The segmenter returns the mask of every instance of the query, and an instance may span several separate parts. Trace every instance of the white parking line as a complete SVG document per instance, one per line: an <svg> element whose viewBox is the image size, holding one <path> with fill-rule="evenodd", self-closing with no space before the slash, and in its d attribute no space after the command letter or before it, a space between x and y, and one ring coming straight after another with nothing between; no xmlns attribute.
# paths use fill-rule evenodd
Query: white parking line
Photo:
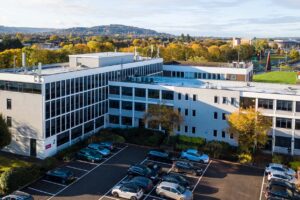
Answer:
<svg viewBox="0 0 300 200"><path fill-rule="evenodd" d="M124 177L118 182L109 190L101 197L98 199L101 200L105 197L107 197L107 196L112 190L115 186L119 184L129 176L127 175ZM147 161L147 158L145 159L141 162L139 163L142 164Z"/></svg>
<svg viewBox="0 0 300 200"><path fill-rule="evenodd" d="M90 173L96 169L100 166L107 162L108 161L112 158L117 155L128 147L129 146L125 146L125 147L117 152L113 155L107 159L100 163L89 171L80 177L70 184L68 185L67 186L56 193L54 194L49 198L46 200L49 200L56 196L62 192L66 189L68 188L83 178Z"/></svg>
<svg viewBox="0 0 300 200"><path fill-rule="evenodd" d="M202 174L199 178L196 184L192 190L193 193L194 191L200 182L203 176L209 167L212 161L210 159L210 161L207 165Z"/></svg>
<svg viewBox="0 0 300 200"><path fill-rule="evenodd" d="M98 166L98 164L96 163L86 161L80 160L75 160L78 162L87 164L96 165Z"/></svg>
<svg viewBox="0 0 300 200"><path fill-rule="evenodd" d="M265 171L264 173L262 183L261 188L259 200L263 199L262 198L263 190L265 183Z"/></svg>
<svg viewBox="0 0 300 200"><path fill-rule="evenodd" d="M48 183L60 186L65 187L66 185L54 182L47 180L43 179L42 181Z"/></svg>
<svg viewBox="0 0 300 200"><path fill-rule="evenodd" d="M83 169L71 166L67 165L68 166L64 166L68 168L77 170L82 171L88 172L88 170Z"/></svg>
<svg viewBox="0 0 300 200"><path fill-rule="evenodd" d="M28 189L42 193L49 195L52 195L50 196L54 195L54 194L47 192L37 189L30 187L28 187Z"/></svg>

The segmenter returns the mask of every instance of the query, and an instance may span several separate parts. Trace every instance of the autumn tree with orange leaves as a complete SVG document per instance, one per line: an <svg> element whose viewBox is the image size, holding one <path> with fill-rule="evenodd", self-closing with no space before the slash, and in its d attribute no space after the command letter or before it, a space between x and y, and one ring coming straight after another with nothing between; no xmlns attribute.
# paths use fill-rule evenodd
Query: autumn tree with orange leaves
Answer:
<svg viewBox="0 0 300 200"><path fill-rule="evenodd" d="M228 131L235 136L238 140L239 146L242 152L250 153L251 151L255 154L256 149L262 148L267 142L267 133L271 130L272 123L271 119L267 117L262 115L259 111L257 111L253 108L249 108L245 109L241 109L231 114L227 117L227 121L229 125Z"/></svg>

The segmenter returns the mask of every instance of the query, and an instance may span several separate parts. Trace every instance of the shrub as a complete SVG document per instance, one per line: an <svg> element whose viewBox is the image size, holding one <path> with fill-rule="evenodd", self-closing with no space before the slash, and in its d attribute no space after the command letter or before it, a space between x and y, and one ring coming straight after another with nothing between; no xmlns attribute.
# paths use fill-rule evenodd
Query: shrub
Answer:
<svg viewBox="0 0 300 200"><path fill-rule="evenodd" d="M240 163L245 164L250 164L252 161L252 155L248 153L242 153L238 155L239 161Z"/></svg>
<svg viewBox="0 0 300 200"><path fill-rule="evenodd" d="M274 154L272 158L272 162L275 163L284 164L285 163L285 159L283 155L278 154Z"/></svg>
<svg viewBox="0 0 300 200"><path fill-rule="evenodd" d="M204 149L204 151L208 153L211 157L215 158L228 157L228 155L232 155L231 156L235 153L232 151L231 152L231 147L228 143L224 142L216 141L210 141L206 143L203 149ZM224 156L225 155L227 156Z"/></svg>
<svg viewBox="0 0 300 200"><path fill-rule="evenodd" d="M45 161L44 159L40 168L41 171L47 171L56 167L57 166L59 161L58 161L56 157L49 157L45 159Z"/></svg>
<svg viewBox="0 0 300 200"><path fill-rule="evenodd" d="M294 162L290 162L289 165L290 167L296 171L297 171L300 166L300 161L292 161Z"/></svg>
<svg viewBox="0 0 300 200"><path fill-rule="evenodd" d="M197 146L182 144L176 144L175 147L175 149L180 151L183 150L190 149L188 148L198 149Z"/></svg>
<svg viewBox="0 0 300 200"><path fill-rule="evenodd" d="M111 132L112 131L104 130L106 131L101 131L89 138L89 143L96 142L107 141L111 141L115 143L124 143L125 141L124 137L121 136Z"/></svg>
<svg viewBox="0 0 300 200"><path fill-rule="evenodd" d="M30 166L32 167L28 167L16 168L8 170L2 173L0 177L0 184L1 192L4 194L10 193L16 190L20 187L38 178L40 174L38 167L34 166Z"/></svg>
<svg viewBox="0 0 300 200"><path fill-rule="evenodd" d="M181 135L179 136L178 137L178 141L179 143L190 144L197 146L198 146L198 148L202 147L205 143L205 139L204 138L196 137L190 137L182 135Z"/></svg>

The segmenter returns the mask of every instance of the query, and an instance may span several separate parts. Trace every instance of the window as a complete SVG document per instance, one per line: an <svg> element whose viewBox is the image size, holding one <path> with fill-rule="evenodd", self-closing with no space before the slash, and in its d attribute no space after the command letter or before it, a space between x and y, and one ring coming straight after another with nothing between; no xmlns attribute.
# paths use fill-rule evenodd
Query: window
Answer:
<svg viewBox="0 0 300 200"><path fill-rule="evenodd" d="M272 111L273 107L273 100L271 99L258 99L258 108L271 109Z"/></svg>
<svg viewBox="0 0 300 200"><path fill-rule="evenodd" d="M142 111L142 112L146 110L146 104L145 103L141 103L135 102L135 111Z"/></svg>
<svg viewBox="0 0 300 200"><path fill-rule="evenodd" d="M188 94L185 94L185 100L188 100L189 98Z"/></svg>
<svg viewBox="0 0 300 200"><path fill-rule="evenodd" d="M196 116L196 110L192 110L192 115L195 116Z"/></svg>
<svg viewBox="0 0 300 200"><path fill-rule="evenodd" d="M217 137L217 130L214 130L213 132L213 136L216 137Z"/></svg>
<svg viewBox="0 0 300 200"><path fill-rule="evenodd" d="M197 99L197 95L194 94L193 97L193 101L196 101Z"/></svg>
<svg viewBox="0 0 300 200"><path fill-rule="evenodd" d="M294 148L296 149L300 149L300 139L299 138L295 138L294 141Z"/></svg>
<svg viewBox="0 0 300 200"><path fill-rule="evenodd" d="M185 116L188 116L188 109L185 109Z"/></svg>
<svg viewBox="0 0 300 200"><path fill-rule="evenodd" d="M159 99L159 90L149 89L148 90L148 98L157 99Z"/></svg>
<svg viewBox="0 0 300 200"><path fill-rule="evenodd" d="M226 113L222 113L222 120L226 120Z"/></svg>
<svg viewBox="0 0 300 200"><path fill-rule="evenodd" d="M298 119L296 119L295 122L295 128L296 130L300 130L300 120Z"/></svg>
<svg viewBox="0 0 300 200"><path fill-rule="evenodd" d="M12 127L12 118L9 116L7 116L7 118L6 122L8 127Z"/></svg>
<svg viewBox="0 0 300 200"><path fill-rule="evenodd" d="M71 131L71 138L72 140L81 136L82 134L82 126L78 126L80 127L73 128Z"/></svg>
<svg viewBox="0 0 300 200"><path fill-rule="evenodd" d="M276 118L276 127L278 128L282 128L291 129L292 119L286 118Z"/></svg>
<svg viewBox="0 0 300 200"><path fill-rule="evenodd" d="M113 95L119 95L120 93L120 87L118 86L109 86L109 93Z"/></svg>
<svg viewBox="0 0 300 200"><path fill-rule="evenodd" d="M223 97L222 99L222 103L225 104L227 104L227 97Z"/></svg>
<svg viewBox="0 0 300 200"><path fill-rule="evenodd" d="M230 139L233 139L234 138L232 132L230 135Z"/></svg>
<svg viewBox="0 0 300 200"><path fill-rule="evenodd" d="M178 112L180 115L181 111L181 108L178 108Z"/></svg>
<svg viewBox="0 0 300 200"><path fill-rule="evenodd" d="M119 109L120 107L120 105L119 100L109 100L109 106L110 108Z"/></svg>
<svg viewBox="0 0 300 200"><path fill-rule="evenodd" d="M195 134L196 132L196 127L192 127L192 133Z"/></svg>
<svg viewBox="0 0 300 200"><path fill-rule="evenodd" d="M67 131L61 134L57 135L57 146L60 146L68 142L69 142L69 131Z"/></svg>
<svg viewBox="0 0 300 200"><path fill-rule="evenodd" d="M177 127L177 131L180 132L181 130L181 126L179 124Z"/></svg>
<svg viewBox="0 0 300 200"><path fill-rule="evenodd" d="M132 118L130 117L122 117L122 125L131 126L132 124Z"/></svg>
<svg viewBox="0 0 300 200"><path fill-rule="evenodd" d="M297 101L296 104L296 112L300 112L300 102Z"/></svg>
<svg viewBox="0 0 300 200"><path fill-rule="evenodd" d="M125 110L132 110L132 102L128 101L122 101L122 109Z"/></svg>
<svg viewBox="0 0 300 200"><path fill-rule="evenodd" d="M216 112L214 112L214 119L218 119L218 113Z"/></svg>
<svg viewBox="0 0 300 200"><path fill-rule="evenodd" d="M12 103L11 99L7 99L6 103L7 105L7 109L10 110L12 109Z"/></svg>
<svg viewBox="0 0 300 200"><path fill-rule="evenodd" d="M287 148L291 148L291 137L275 136L275 146L283 147Z"/></svg>
<svg viewBox="0 0 300 200"><path fill-rule="evenodd" d="M290 111L292 111L292 101L278 100L277 101L277 110Z"/></svg>
<svg viewBox="0 0 300 200"><path fill-rule="evenodd" d="M172 91L168 91L162 90L162 99L169 100L174 100L174 92Z"/></svg>
<svg viewBox="0 0 300 200"><path fill-rule="evenodd" d="M181 93L178 93L178 100L181 100Z"/></svg>
<svg viewBox="0 0 300 200"><path fill-rule="evenodd" d="M231 105L235 105L236 103L236 98L233 98L232 96L231 101Z"/></svg>
<svg viewBox="0 0 300 200"><path fill-rule="evenodd" d="M255 106L256 101L255 98L241 97L240 98L240 107L246 109L251 107L254 108Z"/></svg>
<svg viewBox="0 0 300 200"><path fill-rule="evenodd" d="M218 96L215 96L214 99L214 103L218 103Z"/></svg>
<svg viewBox="0 0 300 200"><path fill-rule="evenodd" d="M224 131L222 131L222 138L225 138L226 134L226 132Z"/></svg>
<svg viewBox="0 0 300 200"><path fill-rule="evenodd" d="M119 124L119 116L115 115L109 115L109 123L114 124Z"/></svg>
<svg viewBox="0 0 300 200"><path fill-rule="evenodd" d="M137 97L141 97L145 98L146 96L146 89L142 88L135 88L135 96Z"/></svg>
<svg viewBox="0 0 300 200"><path fill-rule="evenodd" d="M125 96L132 96L132 88L130 87L122 87L122 95Z"/></svg>
<svg viewBox="0 0 300 200"><path fill-rule="evenodd" d="M188 130L188 126L185 126L185 131L187 134Z"/></svg>

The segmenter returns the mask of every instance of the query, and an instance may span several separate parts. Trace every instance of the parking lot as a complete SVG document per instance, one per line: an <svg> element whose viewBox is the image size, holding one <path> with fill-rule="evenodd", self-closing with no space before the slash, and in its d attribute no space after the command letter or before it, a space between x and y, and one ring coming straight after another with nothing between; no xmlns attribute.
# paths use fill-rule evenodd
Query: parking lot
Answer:
<svg viewBox="0 0 300 200"><path fill-rule="evenodd" d="M164 172L172 172L172 165L170 164L147 160L146 155L149 149L133 146L119 146L112 155L99 163L91 163L75 160L63 166L74 172L77 180L68 185L56 183L41 179L25 188L22 191L32 194L35 199L40 199L44 200L53 199L80 199L103 200L120 200L111 195L111 189L117 184L127 179L126 172L130 165L139 163L144 164L151 162L162 166ZM252 168L217 160L213 160L208 164L197 164L204 172L202 176L183 175L190 181L191 189L194 193L194 199L206 199L210 200L215 199L260 199L261 186L263 177L263 170ZM156 195L154 186L153 190L143 196L142 200L165 200Z"/></svg>

